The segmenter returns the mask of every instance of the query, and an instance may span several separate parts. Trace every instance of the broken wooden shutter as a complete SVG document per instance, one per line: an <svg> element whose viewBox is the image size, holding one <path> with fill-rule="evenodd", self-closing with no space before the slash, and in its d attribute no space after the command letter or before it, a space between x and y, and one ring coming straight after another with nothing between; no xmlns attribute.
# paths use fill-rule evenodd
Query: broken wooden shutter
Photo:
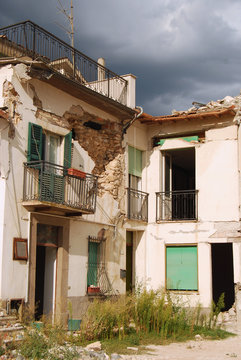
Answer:
<svg viewBox="0 0 241 360"><path fill-rule="evenodd" d="M27 160L28 162L41 160L42 158L42 144L43 140L42 131L42 127L38 125L29 122L28 135L28 147Z"/></svg>
<svg viewBox="0 0 241 360"><path fill-rule="evenodd" d="M166 285L167 289L172 290L198 290L197 260L197 246L166 246Z"/></svg>
<svg viewBox="0 0 241 360"><path fill-rule="evenodd" d="M64 167L69 168L71 167L71 157L72 139L72 131L65 136L64 153Z"/></svg>

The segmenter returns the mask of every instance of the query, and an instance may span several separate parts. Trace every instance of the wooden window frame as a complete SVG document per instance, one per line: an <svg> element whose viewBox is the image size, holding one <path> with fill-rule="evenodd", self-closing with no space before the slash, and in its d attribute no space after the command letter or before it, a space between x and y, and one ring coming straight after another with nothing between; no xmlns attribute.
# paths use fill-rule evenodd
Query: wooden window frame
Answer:
<svg viewBox="0 0 241 360"><path fill-rule="evenodd" d="M28 259L28 248L27 239L21 238L13 238L13 260L23 260L27 261ZM19 243L24 243L25 245L25 255L19 255L18 252L17 244Z"/></svg>

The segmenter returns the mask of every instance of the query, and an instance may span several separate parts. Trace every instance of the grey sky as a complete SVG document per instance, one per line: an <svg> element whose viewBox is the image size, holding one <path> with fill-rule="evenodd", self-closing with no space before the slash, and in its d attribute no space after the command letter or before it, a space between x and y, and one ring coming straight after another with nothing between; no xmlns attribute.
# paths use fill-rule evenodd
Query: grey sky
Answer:
<svg viewBox="0 0 241 360"><path fill-rule="evenodd" d="M119 74L132 73L137 76L137 105L143 106L144 111L154 115L169 114L172 109L181 110L191 107L192 101L205 102L219 99L229 95L234 96L239 94L241 86L241 2L237 0L132 0L73 0L74 7L75 37L75 47L89 56L95 59L103 56L106 60L106 66ZM58 23L68 26L66 19L57 9L58 4L57 0L0 0L0 27L29 19L58 36L68 41L66 33L55 24ZM63 5L69 10L71 0L62 0Z"/></svg>

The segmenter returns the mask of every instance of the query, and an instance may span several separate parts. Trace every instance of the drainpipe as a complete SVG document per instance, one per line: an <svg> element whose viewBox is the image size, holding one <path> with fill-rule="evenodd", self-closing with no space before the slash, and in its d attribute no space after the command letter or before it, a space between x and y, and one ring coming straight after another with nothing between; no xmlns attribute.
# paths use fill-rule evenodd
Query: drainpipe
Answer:
<svg viewBox="0 0 241 360"><path fill-rule="evenodd" d="M143 108L141 106L137 106L135 107L141 111L137 114L135 114L134 118L128 122L128 123L123 126L122 136L122 138L124 134L126 134L127 129L133 124L136 119L140 117L143 113Z"/></svg>

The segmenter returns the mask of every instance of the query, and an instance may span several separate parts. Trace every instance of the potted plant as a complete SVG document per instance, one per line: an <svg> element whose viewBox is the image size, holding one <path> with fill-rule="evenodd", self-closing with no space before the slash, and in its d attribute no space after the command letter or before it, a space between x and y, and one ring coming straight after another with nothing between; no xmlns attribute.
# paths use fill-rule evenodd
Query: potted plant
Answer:
<svg viewBox="0 0 241 360"><path fill-rule="evenodd" d="M73 168L69 168L68 171L68 175L79 177L85 179L86 177L86 173L80 170Z"/></svg>

